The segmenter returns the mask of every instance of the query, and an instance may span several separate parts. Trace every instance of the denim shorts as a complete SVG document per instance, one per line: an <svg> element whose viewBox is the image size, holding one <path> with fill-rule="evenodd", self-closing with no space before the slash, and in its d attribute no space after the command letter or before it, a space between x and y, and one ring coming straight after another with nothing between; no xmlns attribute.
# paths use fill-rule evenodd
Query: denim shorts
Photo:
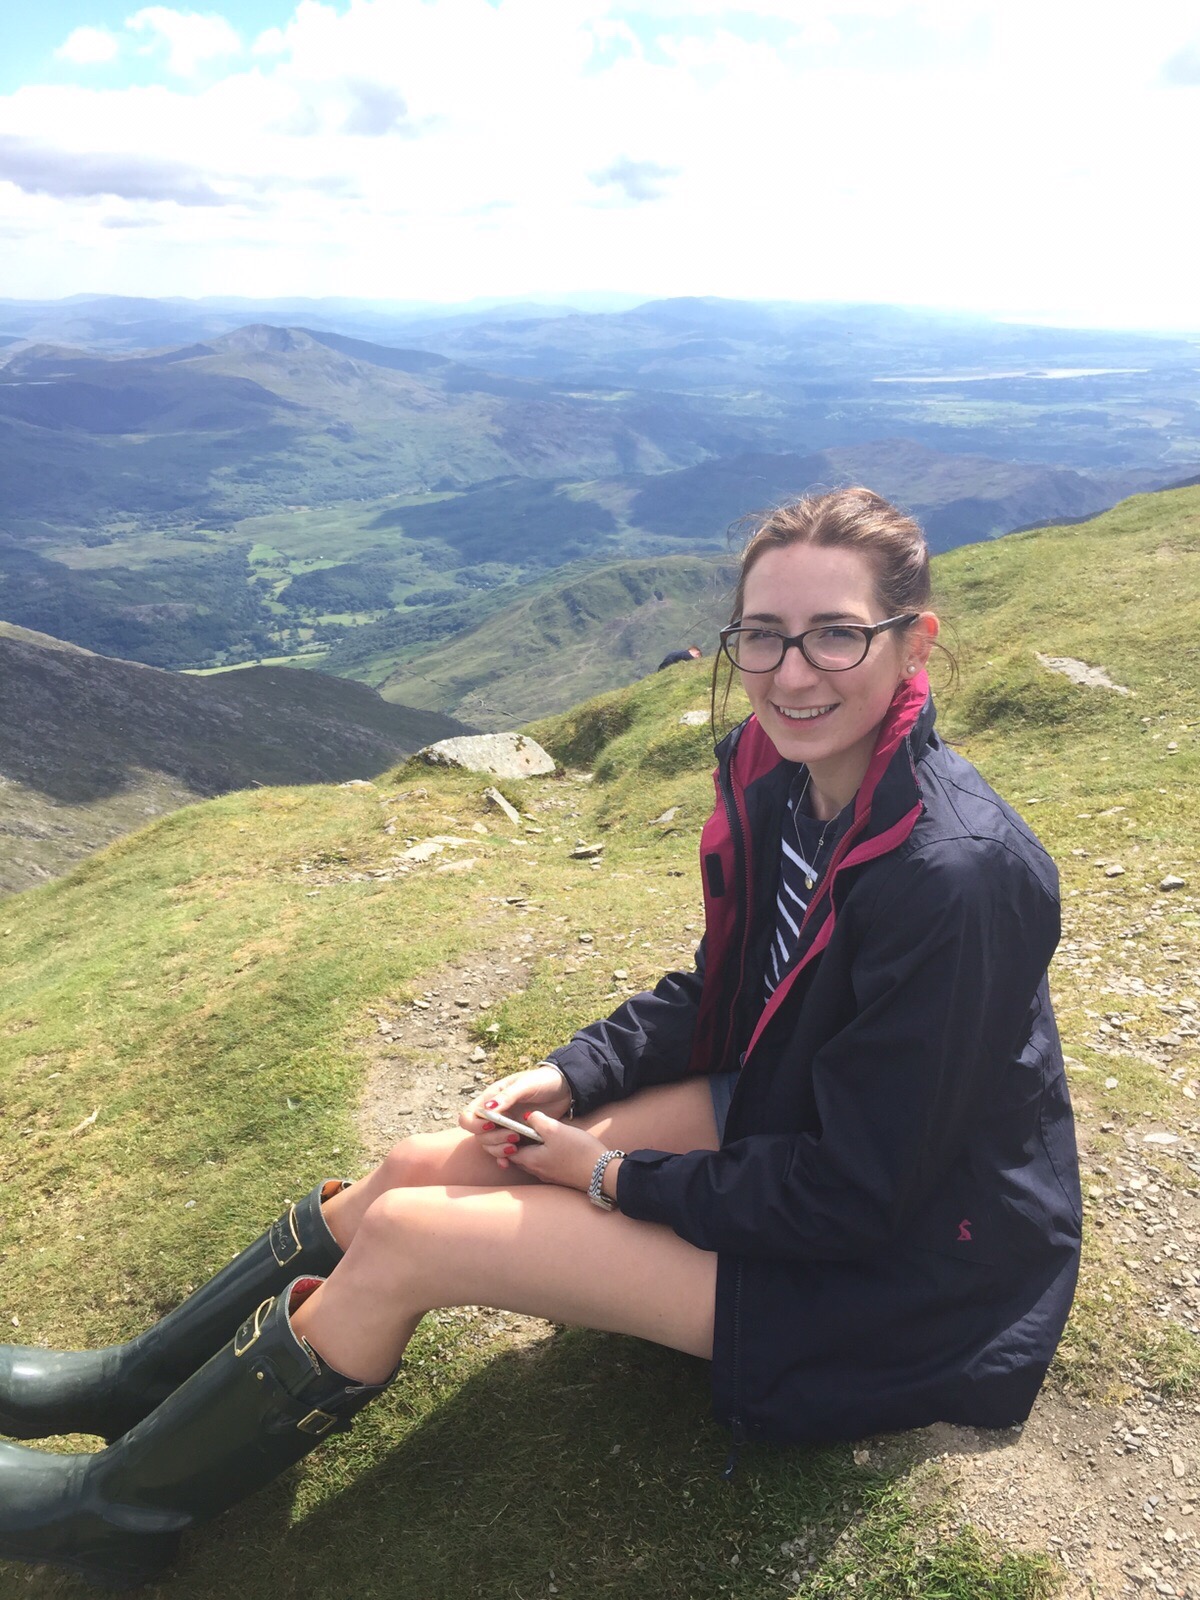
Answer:
<svg viewBox="0 0 1200 1600"><path fill-rule="evenodd" d="M738 1075L738 1073L719 1073L710 1075L710 1092L719 1141L723 1143L727 1117Z"/></svg>

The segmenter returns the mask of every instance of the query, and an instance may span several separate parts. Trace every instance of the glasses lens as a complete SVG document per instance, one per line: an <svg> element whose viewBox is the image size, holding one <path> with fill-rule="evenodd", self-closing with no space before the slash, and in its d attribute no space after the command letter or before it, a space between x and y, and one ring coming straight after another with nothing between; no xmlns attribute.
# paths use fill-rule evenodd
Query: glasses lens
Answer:
<svg viewBox="0 0 1200 1600"><path fill-rule="evenodd" d="M806 637L805 644L808 657L817 667L829 670L845 670L858 664L866 655L868 640L862 633L852 628L830 627L811 631Z"/></svg>
<svg viewBox="0 0 1200 1600"><path fill-rule="evenodd" d="M782 636L776 632L751 628L735 630L726 637L726 648L735 665L748 671L771 671L778 665L782 656Z"/></svg>

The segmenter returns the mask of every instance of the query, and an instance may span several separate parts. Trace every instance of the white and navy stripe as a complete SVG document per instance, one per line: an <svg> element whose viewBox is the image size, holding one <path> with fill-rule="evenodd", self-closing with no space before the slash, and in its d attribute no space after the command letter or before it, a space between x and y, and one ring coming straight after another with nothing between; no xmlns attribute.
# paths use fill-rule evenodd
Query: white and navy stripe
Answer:
<svg viewBox="0 0 1200 1600"><path fill-rule="evenodd" d="M798 951L800 927L811 896L840 829L838 823L830 825L812 816L803 805L807 781L805 771L802 767L793 782L783 823L779 883L776 901L776 926L767 957L764 973L765 1000L769 998L794 961Z"/></svg>

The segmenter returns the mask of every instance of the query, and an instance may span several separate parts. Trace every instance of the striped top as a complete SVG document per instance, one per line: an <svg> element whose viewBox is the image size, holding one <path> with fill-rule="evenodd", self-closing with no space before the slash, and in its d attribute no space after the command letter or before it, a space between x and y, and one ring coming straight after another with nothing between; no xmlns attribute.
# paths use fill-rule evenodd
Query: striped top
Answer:
<svg viewBox="0 0 1200 1600"><path fill-rule="evenodd" d="M807 807L807 769L801 765L793 779L783 825L779 883L776 901L776 930L770 946L764 972L764 1002L770 997L796 958L801 924L814 888L848 819L849 808L834 819L824 822L812 816Z"/></svg>

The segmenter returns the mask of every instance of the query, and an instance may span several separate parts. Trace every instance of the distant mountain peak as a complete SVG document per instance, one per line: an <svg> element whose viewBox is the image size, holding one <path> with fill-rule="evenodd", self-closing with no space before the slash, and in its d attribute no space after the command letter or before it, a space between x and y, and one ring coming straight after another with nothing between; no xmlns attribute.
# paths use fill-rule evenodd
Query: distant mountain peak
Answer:
<svg viewBox="0 0 1200 1600"><path fill-rule="evenodd" d="M314 338L304 330L256 322L232 331L210 342L212 347L244 351L256 350L277 353L286 353L301 349L312 349Z"/></svg>

